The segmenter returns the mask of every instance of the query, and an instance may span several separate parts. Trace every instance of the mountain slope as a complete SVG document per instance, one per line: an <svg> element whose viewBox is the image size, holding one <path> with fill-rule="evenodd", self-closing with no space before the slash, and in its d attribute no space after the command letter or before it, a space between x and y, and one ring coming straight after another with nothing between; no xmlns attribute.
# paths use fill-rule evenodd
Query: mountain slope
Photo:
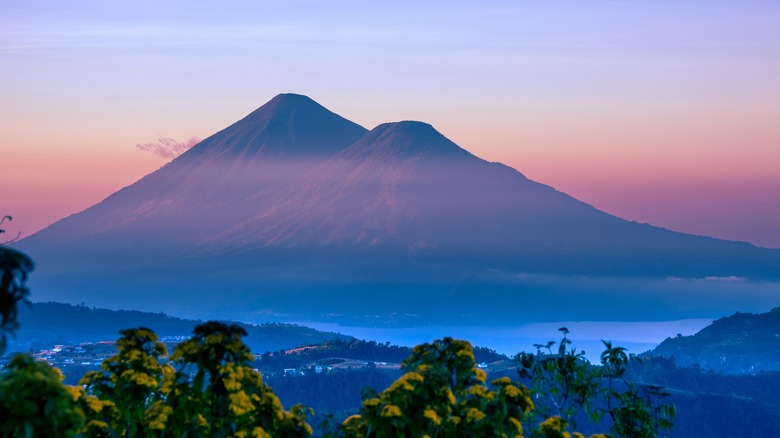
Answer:
<svg viewBox="0 0 780 438"><path fill-rule="evenodd" d="M205 247L223 248L222 254L260 254L274 248L292 249L299 254L327 254L328 258L353 254L374 255L386 266L399 258L458 262L468 269L496 269L534 272L603 275L755 276L764 274L780 263L779 251L767 251L745 244L683 234L618 219L544 185L531 181L515 170L497 163L488 163L457 146L426 123L408 121L380 125L364 137L283 190L261 212L208 240Z"/></svg>
<svg viewBox="0 0 780 438"><path fill-rule="evenodd" d="M552 188L530 180L507 166L482 160L457 146L425 122L384 123L369 132L334 114L302 95L280 95L242 120L207 139L167 165L85 211L62 220L17 244L38 262L39 270L32 279L41 298L113 307L162 308L190 316L216 312L235 318L270 314L287 318L328 314L369 318L382 314L393 320L429 314L462 316L463 306L475 292L491 301L521 304L527 316L539 310L562 317L593 318L595 313L625 317L617 308L637 315L649 309L694 308L681 297L702 285L675 280L722 279L777 280L780 276L780 252L746 244L678 233L613 217ZM733 299L744 299L754 284L745 286ZM751 298L764 304L767 296L762 289ZM485 309L469 317L483 322ZM495 313L502 318L512 319L512 314ZM379 298L365 299L367 290Z"/></svg>
<svg viewBox="0 0 780 438"><path fill-rule="evenodd" d="M104 262L106 253L132 263L143 257L164 257L179 253L183 247L219 231L250 214L263 209L274 191L297 180L313 167L351 144L366 132L364 128L329 111L307 97L282 93L241 120L206 139L168 164L84 211L61 220L23 241L20 245L38 258L45 260L55 253L63 259L84 258L94 263Z"/></svg>
<svg viewBox="0 0 780 438"><path fill-rule="evenodd" d="M755 374L768 371L780 371L780 308L773 308L770 312L760 314L738 313L719 319L692 336L678 336L674 338L668 338L649 353L655 356L673 357L679 366L689 366L698 365L705 369L731 374Z"/></svg>

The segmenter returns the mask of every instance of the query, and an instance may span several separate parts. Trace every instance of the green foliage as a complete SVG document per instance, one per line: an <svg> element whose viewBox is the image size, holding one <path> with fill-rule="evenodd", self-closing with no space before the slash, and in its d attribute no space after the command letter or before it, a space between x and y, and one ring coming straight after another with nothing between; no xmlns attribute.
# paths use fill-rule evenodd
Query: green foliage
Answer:
<svg viewBox="0 0 780 438"><path fill-rule="evenodd" d="M566 430L568 427L568 422L557 416L552 416L540 423L538 429L534 431L533 436L547 438L584 438L584 435L578 432L569 432ZM608 438L608 435L600 434L594 434L589 436L592 438Z"/></svg>
<svg viewBox="0 0 780 438"><path fill-rule="evenodd" d="M309 411L300 406L295 406L289 411L284 410L279 400L268 386L263 383L261 374L248 366L252 358L241 337L247 333L240 327L216 322L208 322L195 328L193 338L178 345L170 359L176 370L171 379L169 388L165 394L166 399L165 406L171 409L165 412L165 430L174 436L279 436L300 437L311 436L311 427L304 421Z"/></svg>
<svg viewBox="0 0 780 438"><path fill-rule="evenodd" d="M264 382L271 386L276 394L285 406L300 403L310 407L315 411L315 415L307 420L311 425L325 430L342 423L344 419L353 414L361 404L363 391L366 387L377 388L387 388L401 376L401 371L397 369L390 369L367 366L362 368L336 368L318 373L313 369L307 370L304 375L284 376L281 372L275 375L263 374ZM324 420L329 423L323 426Z"/></svg>
<svg viewBox="0 0 780 438"><path fill-rule="evenodd" d="M104 403L100 406L86 400L88 420L95 426L104 424L114 435L131 437L142 436L150 430L160 430L164 423L161 419L164 413L159 406L167 389L163 388L166 379L174 373L170 365L162 365L159 360L167 356L167 350L151 330L144 328L121 330L122 337L117 341L118 354L107 359L102 363L100 371L89 372L81 379L80 384L85 386L88 393Z"/></svg>
<svg viewBox="0 0 780 438"><path fill-rule="evenodd" d="M28 302L29 289L26 284L29 273L33 270L34 264L28 256L18 251L6 247L0 243L0 355L5 352L8 336L13 334L19 326L17 319L18 311L18 304L22 302ZM0 219L0 225L6 220L11 220L11 216L5 216ZM0 233L5 232L1 228Z"/></svg>
<svg viewBox="0 0 780 438"><path fill-rule="evenodd" d="M563 336L557 353L552 353L553 342L547 344L548 353L542 352L542 346L537 346L537 354L520 353L516 358L519 376L530 381L535 408L528 418L530 427L537 426L544 437L556 436L556 429L563 433L565 426L571 423L576 427L575 419L585 415L598 424L604 418L609 418L611 431L617 436L629 438L646 438L657 437L660 430L670 430L675 413L675 405L660 403L668 395L661 386L636 384L625 378L628 366L639 361L637 357L627 354L625 348L615 347L609 342L604 342L605 350L601 355L601 367L594 367L585 360L583 352L565 348L572 342L567 338L568 330L562 327Z"/></svg>
<svg viewBox="0 0 780 438"><path fill-rule="evenodd" d="M0 379L0 415L2 436L17 437L47 436L126 437L267 437L271 436L310 437L313 430L305 421L311 410L297 404L286 412L270 387L264 384L260 373L248 366L252 357L240 337L245 333L242 328L210 321L195 328L193 338L178 345L170 363L163 363L167 354L165 347L151 330L144 328L123 330L117 343L118 353L104 361L99 371L89 372L81 380L82 387L67 387L61 383L62 376L57 369L26 355L16 356Z"/></svg>
<svg viewBox="0 0 780 438"><path fill-rule="evenodd" d="M428 344L416 346L411 355L401 366L406 373L381 394L371 394L363 403L359 414L346 419L340 432L347 437L445 436L450 437L495 436L522 436L522 419L529 412L533 405L525 388L514 385L507 377L492 382L495 389L490 389L485 382L486 376L484 372L476 368L471 345L467 342L447 338Z"/></svg>
<svg viewBox="0 0 780 438"><path fill-rule="evenodd" d="M84 424L84 415L82 410L73 401L78 396L76 389L62 385L62 374L56 369L27 355L17 354L5 368L0 376L0 435L4 437L64 437L75 436Z"/></svg>
<svg viewBox="0 0 780 438"><path fill-rule="evenodd" d="M657 402L668 395L661 386L651 385L639 385L624 378L627 368L627 364L641 360L633 355L627 355L625 349L621 347L613 347L611 342L603 341L606 349L601 355L602 365L601 369L603 377L607 380L606 396L607 406L604 410L613 421L612 431L619 436L630 438L645 438L658 437L658 430L670 430L672 426L672 421L676 413L674 405Z"/></svg>
<svg viewBox="0 0 780 438"><path fill-rule="evenodd" d="M764 437L776 436L780 426L780 373L763 373L756 375L727 375L695 368L677 366L671 359L643 356L642 361L629 364L625 374L626 378L635 381L649 382L669 388L670 395L668 400L674 402L676 411L672 436L684 437L703 436L721 436L725 437L744 436L749 432L749 436Z"/></svg>
<svg viewBox="0 0 780 438"><path fill-rule="evenodd" d="M144 328L123 330L117 343L118 353L104 361L100 371L87 373L82 380L83 387L64 387L58 370L24 355L17 356L0 379L0 414L3 436L163 437L168 436L210 437L309 437L313 431L305 421L311 410L297 404L287 412L257 371L250 367L251 356L242 340L243 328L210 321L195 328L193 337L177 346L169 362L165 364L166 350L152 331ZM591 367L575 349L565 350L569 342L565 335L557 353L529 355L519 356L519 372L533 383L531 391L503 376L487 384L486 374L477 368L470 343L447 338L415 347L402 366L403 375L380 394L367 389L360 411L325 436L366 437L426 436L431 437L469 437L474 436L523 437L524 422L532 437L557 438L583 437L581 433L567 431L571 418L581 411L611 418L613 434L624 437L657 437L657 430L670 428L674 407L655 403L664 394L659 386L631 384L625 380L627 366L636 361L623 350L607 343L600 368Z"/></svg>
<svg viewBox="0 0 780 438"><path fill-rule="evenodd" d="M534 402L536 407L529 418L529 425L538 423L550 417L559 417L576 427L575 417L581 412L592 412L591 404L599 392L600 383L598 370L591 367L585 359L583 352L578 352L573 348L567 351L567 347L571 342L567 337L568 330L562 327L563 336L556 354L551 352L554 342L547 343L548 354L544 354L539 347L536 354L521 353L517 356L518 372L522 378L530 379Z"/></svg>

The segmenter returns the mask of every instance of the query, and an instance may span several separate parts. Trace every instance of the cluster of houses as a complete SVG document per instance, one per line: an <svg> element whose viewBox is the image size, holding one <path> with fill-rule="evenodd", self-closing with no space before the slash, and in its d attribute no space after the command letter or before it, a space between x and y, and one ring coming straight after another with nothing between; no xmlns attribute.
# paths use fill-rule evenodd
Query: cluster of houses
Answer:
<svg viewBox="0 0 780 438"><path fill-rule="evenodd" d="M99 369L103 361L117 353L116 341L108 341L86 342L71 345L65 344L58 344L48 349L33 351L29 353L37 360L42 361L61 370L66 377L66 381L77 379L87 371ZM189 338L188 336L172 336L161 338L161 340L171 352L176 344ZM6 365L12 358L14 354L7 354L0 357L0 368Z"/></svg>
<svg viewBox="0 0 780 438"><path fill-rule="evenodd" d="M75 345L55 345L51 348L37 351L32 353L35 358L58 368L68 377L72 375L81 376L87 371L99 369L103 361L117 353L115 341L99 341L97 342L86 342ZM279 375L286 377L297 377L331 372L335 370L356 369L371 367L389 369L399 369L401 365L397 363L377 362L365 360L330 358L326 360L316 361L297 368L285 368L281 370L263 370L264 374ZM160 339L167 346L169 351L173 351L175 345L189 338L188 336L168 336ZM254 354L255 365L261 366L262 355ZM0 358L0 366L11 359L10 354ZM488 364L483 362L478 364L478 368L487 370Z"/></svg>
<svg viewBox="0 0 780 438"><path fill-rule="evenodd" d="M33 355L37 360L44 361L55 367L62 368L63 365L78 365L99 367L102 362L109 357L116 354L116 341L101 341L99 342L88 342L75 345L56 345L50 349L34 352Z"/></svg>
<svg viewBox="0 0 780 438"><path fill-rule="evenodd" d="M335 370L370 368L391 369L397 370L401 368L399 363L378 362L363 360L330 358L326 360L328 366L321 363L314 362L298 368L287 368L283 369L281 375L285 377L295 377L304 376L310 373L318 374L331 372Z"/></svg>

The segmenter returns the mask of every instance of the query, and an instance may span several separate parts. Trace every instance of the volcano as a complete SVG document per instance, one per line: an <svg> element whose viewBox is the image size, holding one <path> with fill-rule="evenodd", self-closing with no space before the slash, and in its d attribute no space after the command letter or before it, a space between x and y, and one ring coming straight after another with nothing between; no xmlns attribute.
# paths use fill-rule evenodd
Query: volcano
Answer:
<svg viewBox="0 0 780 438"><path fill-rule="evenodd" d="M208 138L168 164L86 210L59 221L16 245L39 262L34 284L39 298L158 310L198 317L216 309L234 318L248 315L345 314L386 313L416 315L443 301L454 305L473 292L494 300L528 303L529 296L557 303L568 302L571 311L588 312L587 302L598 295L593 286L568 288L574 278L608 278L620 282L651 279L670 291L669 280L731 279L772 282L780 277L780 251L754 247L750 244L684 234L620 219L529 178L502 164L485 161L462 149L426 123L411 121L382 124L370 131L333 113L305 96L283 93L233 125ZM384 297L369 305L365 295L370 291ZM630 292L621 297L630 302Z"/></svg>
<svg viewBox="0 0 780 438"><path fill-rule="evenodd" d="M78 266L105 262L110 265L118 261L132 265L142 264L144 259L179 256L189 246L242 220L266 207L277 191L297 181L311 169L341 151L364 135L366 129L331 112L307 97L282 93L241 120L203 141L168 164L84 211L59 221L25 240L22 245L45 259L51 254L61 258L57 263L74 258L80 260L76 266L68 264L67 268L81 270Z"/></svg>

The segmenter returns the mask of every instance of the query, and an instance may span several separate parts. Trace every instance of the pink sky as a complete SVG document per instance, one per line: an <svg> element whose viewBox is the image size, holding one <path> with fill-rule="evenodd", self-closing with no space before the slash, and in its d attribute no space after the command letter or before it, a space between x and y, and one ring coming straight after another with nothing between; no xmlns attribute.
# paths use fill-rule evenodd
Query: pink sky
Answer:
<svg viewBox="0 0 780 438"><path fill-rule="evenodd" d="M780 155L770 147L760 151L761 139L754 133L756 150L744 154L739 147L743 126L716 125L709 133L687 133L660 124L649 128L602 130L587 126L572 126L567 130L557 131L551 122L506 125L504 133L496 120L484 126L466 116L459 124L453 117L429 115L428 119L441 119L443 133L479 156L511 165L533 179L548 184L606 211L624 218L686 232L752 242L759 245L780 247L780 178L776 177L775 164L780 162ZM44 143L58 141L51 133L41 132L30 135L43 145L5 152L6 161L14 164L2 173L3 186L14 189L5 191L3 202L7 212L14 215L15 221L7 226L9 233L19 231L27 235L66 215L80 211L164 164L164 159L133 147L136 142L155 142L156 132L137 139L128 127L126 133L118 131L89 136L92 140L59 148L47 148ZM706 151L681 147L680 142L707 144L712 150ZM594 124L609 125L605 120L593 120ZM369 127L373 127L359 118L351 117ZM204 130L197 135L204 137L210 134ZM220 127L212 126L211 133ZM225 119L218 114L214 119Z"/></svg>
<svg viewBox="0 0 780 438"><path fill-rule="evenodd" d="M164 164L160 158L135 148L135 144L154 142L161 135L181 140L212 135L283 91L306 94L333 111L370 129L383 122L411 119L426 121L464 148L485 159L504 162L531 177L621 217L682 231L780 247L780 27L776 22L780 9L778 2L729 0L655 3L596 1L579 4L565 2L404 2L390 4L338 1L326 6L304 1L218 5L205 1L137 2L107 6L85 2L8 1L0 18L0 155L2 159L0 213L15 216L7 231L27 235L64 216L80 211Z"/></svg>

